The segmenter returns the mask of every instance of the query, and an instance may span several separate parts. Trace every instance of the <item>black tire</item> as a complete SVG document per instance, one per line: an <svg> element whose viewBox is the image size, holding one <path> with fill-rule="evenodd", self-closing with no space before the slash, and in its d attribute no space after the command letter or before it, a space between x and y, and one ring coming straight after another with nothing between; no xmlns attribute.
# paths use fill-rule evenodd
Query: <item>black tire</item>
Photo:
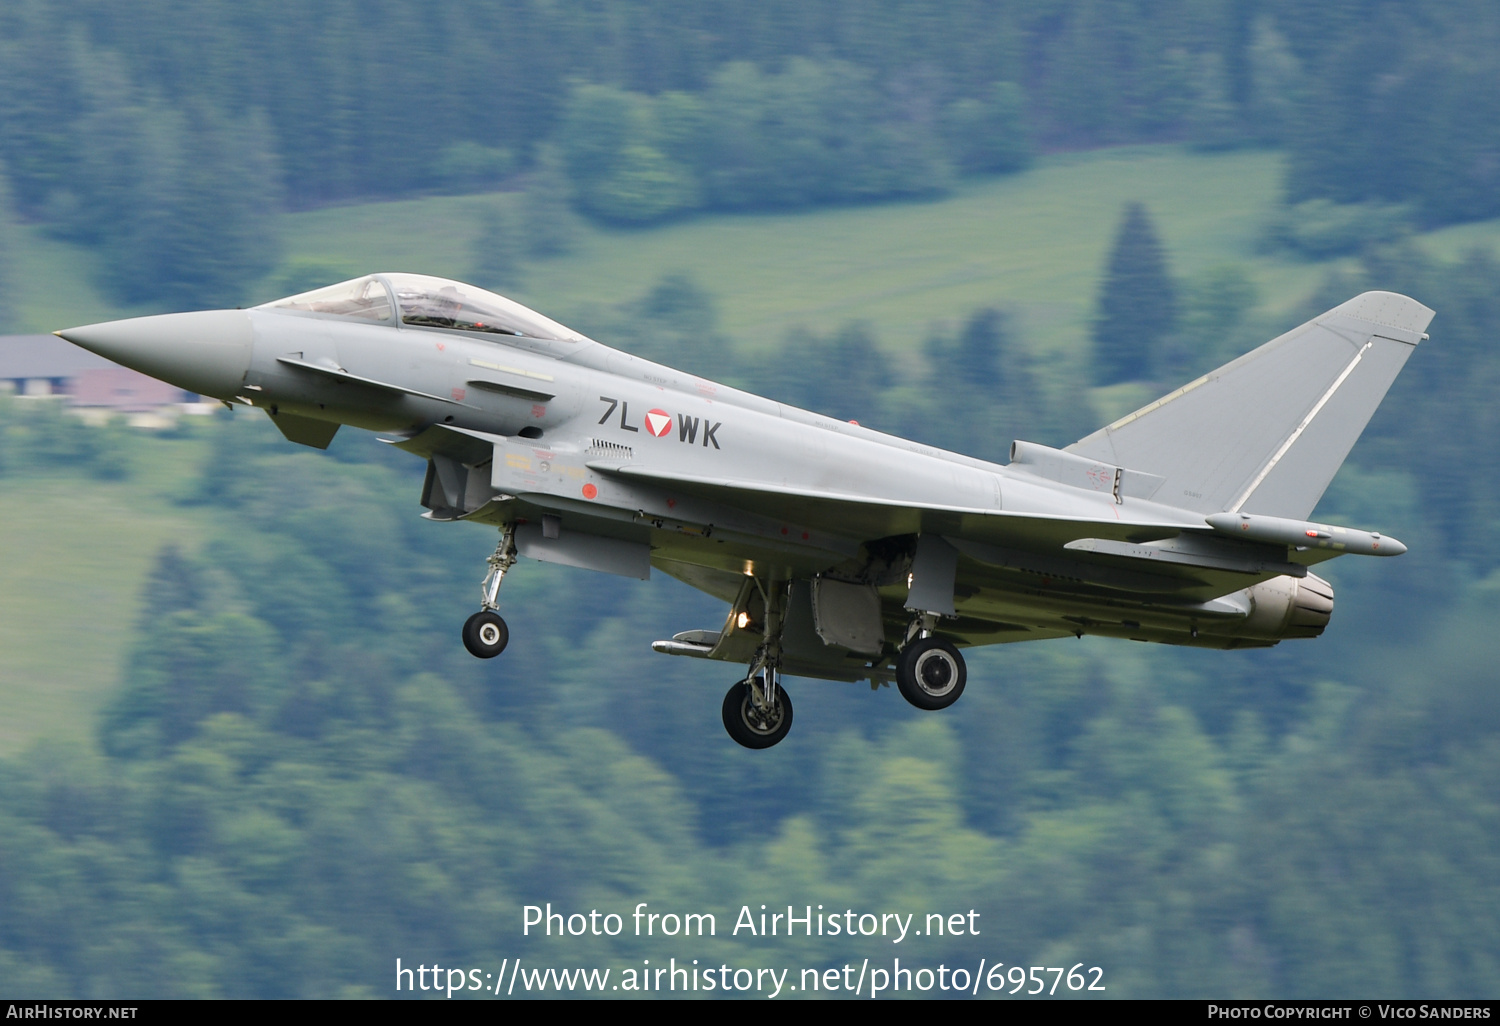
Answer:
<svg viewBox="0 0 1500 1026"><path fill-rule="evenodd" d="M509 638L508 628L504 620L494 611L485 610L474 614L465 623L462 633L463 642L468 651L477 658L492 658L499 655L506 648Z"/></svg>
<svg viewBox="0 0 1500 1026"><path fill-rule="evenodd" d="M912 705L925 710L938 710L950 706L961 696L966 684L966 666L962 656L954 645L940 638L929 637L911 642L899 654L896 666L897 685L901 693Z"/></svg>
<svg viewBox="0 0 1500 1026"><path fill-rule="evenodd" d="M752 749L764 749L776 745L788 734L793 718L792 704L786 693L780 686L776 686L773 706L768 715L756 710L753 704L749 685L743 681L731 687L725 697L722 708L724 726L731 738L744 747Z"/></svg>

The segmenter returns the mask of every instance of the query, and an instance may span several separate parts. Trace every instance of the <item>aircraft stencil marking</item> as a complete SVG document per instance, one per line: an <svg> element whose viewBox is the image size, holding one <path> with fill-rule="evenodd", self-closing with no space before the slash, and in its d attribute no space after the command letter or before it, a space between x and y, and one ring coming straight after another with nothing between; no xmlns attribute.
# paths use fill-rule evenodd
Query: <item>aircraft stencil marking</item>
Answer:
<svg viewBox="0 0 1500 1026"><path fill-rule="evenodd" d="M1404 363L1423 339L1434 312L1404 295L1368 291L1060 450L1016 439L1008 465L989 463L790 407L611 349L504 297L456 281L386 272L332 285L254 308L151 316L67 329L57 334L114 361L222 402L263 408L288 440L324 450L343 424L385 433L385 441L428 462L419 502L433 522L473 521L500 529L475 613L462 628L463 643L476 657L497 657L508 644L509 628L497 612L502 581L521 557L638 578L662 571L726 602L724 622L653 643L660 652L747 666L722 703L723 726L744 747L768 748L786 737L793 716L782 675L896 685L910 704L930 711L952 705L966 688L965 646L1092 635L1210 648L1264 647L1321 634L1333 615L1334 589L1308 567L1342 555L1399 556L1407 547L1379 533L1308 521L1319 499ZM638 454L615 431L641 435L680 443ZM723 417L755 445L720 448Z"/></svg>

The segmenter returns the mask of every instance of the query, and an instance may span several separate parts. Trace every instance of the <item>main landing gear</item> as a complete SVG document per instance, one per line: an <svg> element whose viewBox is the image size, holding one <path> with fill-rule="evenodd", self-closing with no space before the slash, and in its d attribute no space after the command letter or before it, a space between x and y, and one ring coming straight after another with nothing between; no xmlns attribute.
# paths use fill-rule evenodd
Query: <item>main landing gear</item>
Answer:
<svg viewBox="0 0 1500 1026"><path fill-rule="evenodd" d="M966 682L965 660L953 644L932 634L936 618L931 614L922 614L915 619L908 631L906 644L902 647L896 661L896 673L898 689L908 702L920 709L937 710L950 706L962 695Z"/></svg>
<svg viewBox="0 0 1500 1026"><path fill-rule="evenodd" d="M723 723L730 737L739 744L749 749L764 749L779 743L789 732L793 717L793 709L789 697L776 679L778 675L771 670L763 674L740 682L732 686L726 694L722 708Z"/></svg>
<svg viewBox="0 0 1500 1026"><path fill-rule="evenodd" d="M514 525L506 525L502 530L501 538L494 553L488 559L489 570L482 585L482 609L467 620L462 631L463 644L471 654L479 658L492 658L499 655L506 648L509 638L508 627L497 611L498 594L505 575L517 560L514 538Z"/></svg>

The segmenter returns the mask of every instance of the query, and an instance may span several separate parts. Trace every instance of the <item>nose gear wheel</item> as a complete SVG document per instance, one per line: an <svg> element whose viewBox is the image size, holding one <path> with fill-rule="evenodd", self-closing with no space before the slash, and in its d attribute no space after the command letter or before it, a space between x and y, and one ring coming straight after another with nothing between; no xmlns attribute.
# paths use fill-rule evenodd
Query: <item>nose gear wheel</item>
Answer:
<svg viewBox="0 0 1500 1026"><path fill-rule="evenodd" d="M507 646L509 638L508 628L503 618L491 610L483 610L472 615L465 623L462 634L464 645L471 654L479 658L492 658L499 655Z"/></svg>
<svg viewBox="0 0 1500 1026"><path fill-rule="evenodd" d="M482 609L467 619L462 631L462 639L467 650L477 658L492 658L499 655L506 648L509 638L508 626L497 612L499 590L506 574L517 560L513 523L503 527L500 540L494 552L488 559L488 572L482 585Z"/></svg>

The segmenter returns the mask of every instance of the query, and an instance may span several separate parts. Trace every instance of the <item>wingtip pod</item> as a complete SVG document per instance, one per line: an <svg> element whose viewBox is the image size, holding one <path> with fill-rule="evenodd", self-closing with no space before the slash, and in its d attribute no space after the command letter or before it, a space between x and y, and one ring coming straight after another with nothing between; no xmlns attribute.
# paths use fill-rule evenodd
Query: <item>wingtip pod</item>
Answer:
<svg viewBox="0 0 1500 1026"><path fill-rule="evenodd" d="M1210 527L1222 534L1253 541L1291 546L1300 549L1319 548L1354 554L1393 556L1404 554L1408 548L1396 539L1373 532L1270 516L1232 512L1221 512L1204 518Z"/></svg>
<svg viewBox="0 0 1500 1026"><path fill-rule="evenodd" d="M1353 298L1328 312L1332 314L1343 314L1382 328L1393 329L1411 337L1401 339L1415 344L1423 338L1427 327L1435 315L1434 311L1414 299L1398 293L1382 291L1368 291Z"/></svg>

